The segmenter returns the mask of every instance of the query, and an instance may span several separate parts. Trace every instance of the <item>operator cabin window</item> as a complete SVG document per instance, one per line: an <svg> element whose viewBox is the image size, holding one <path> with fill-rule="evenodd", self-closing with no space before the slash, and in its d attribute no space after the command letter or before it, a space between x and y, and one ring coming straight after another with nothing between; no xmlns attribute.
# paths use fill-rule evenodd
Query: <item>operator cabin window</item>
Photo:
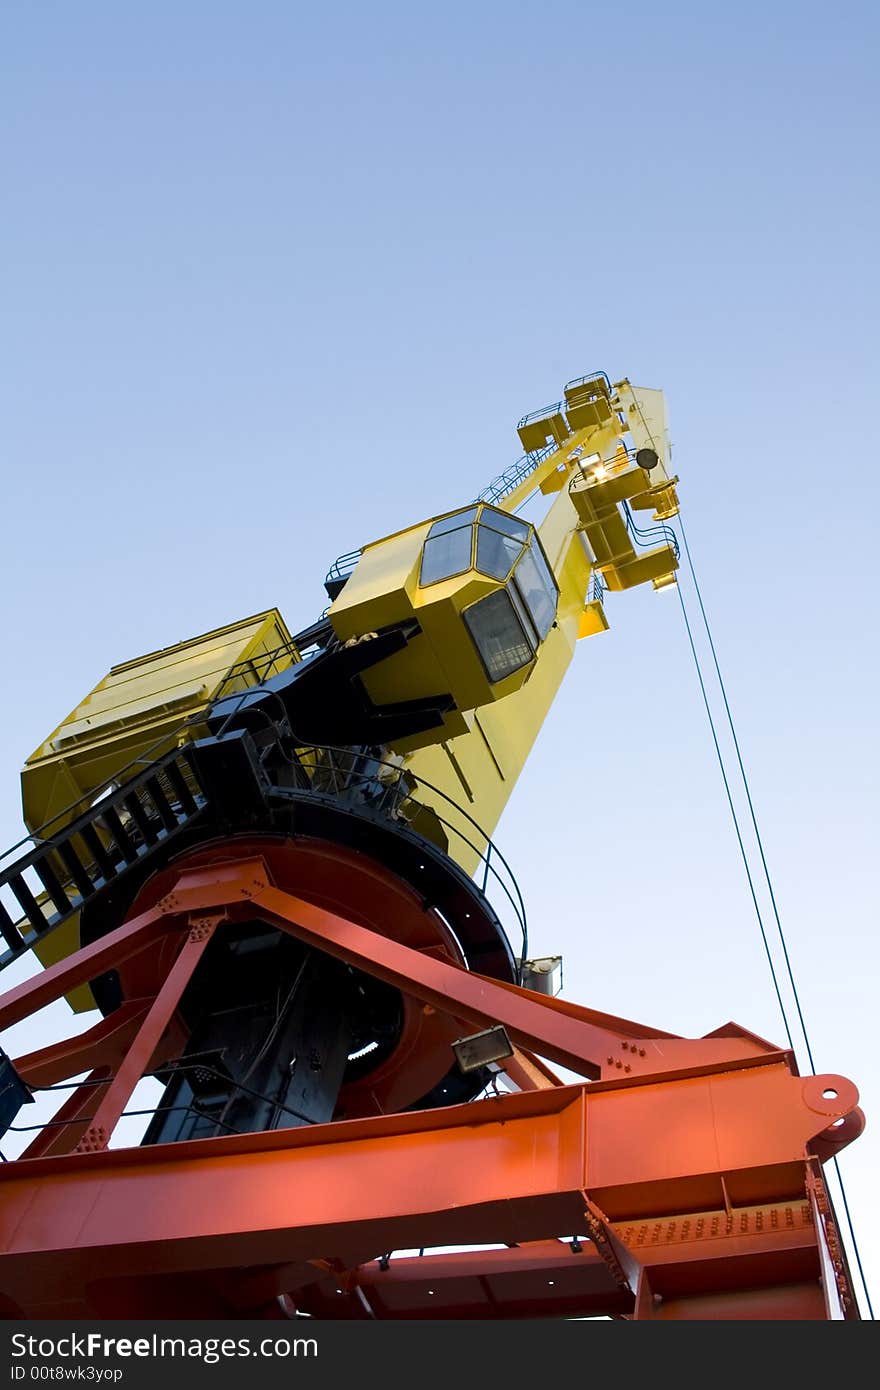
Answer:
<svg viewBox="0 0 880 1390"><path fill-rule="evenodd" d="M536 537L532 534L530 543L524 547L517 539L514 543L521 553L511 576L504 588L470 606L463 615L491 683L499 682L531 662L554 622L558 596L557 585ZM479 560L479 546L482 542L483 522L481 518L477 568L484 569ZM498 550L499 556L511 552Z"/></svg>
<svg viewBox="0 0 880 1390"><path fill-rule="evenodd" d="M472 507L433 523L424 546L419 582L422 587L459 575L472 567L473 525L476 515L476 508Z"/></svg>
<svg viewBox="0 0 880 1390"><path fill-rule="evenodd" d="M551 627L555 616L558 592L555 581L538 543L533 540L532 545L528 547L516 567L513 578L515 589L525 606L536 632L539 641L543 641Z"/></svg>
<svg viewBox="0 0 880 1390"><path fill-rule="evenodd" d="M463 574L474 568L488 578L504 582L504 587L470 605L463 616L490 682L497 683L533 661L554 620L559 589L532 527L509 513L484 504L456 512L432 524L423 548L419 582L422 588Z"/></svg>
<svg viewBox="0 0 880 1390"><path fill-rule="evenodd" d="M529 534L529 526L510 515L485 506L480 517L477 548L477 569L488 576L499 579L505 579L521 553Z"/></svg>
<svg viewBox="0 0 880 1390"><path fill-rule="evenodd" d="M506 590L502 589L473 604L463 615L490 682L499 682L532 661L535 651Z"/></svg>

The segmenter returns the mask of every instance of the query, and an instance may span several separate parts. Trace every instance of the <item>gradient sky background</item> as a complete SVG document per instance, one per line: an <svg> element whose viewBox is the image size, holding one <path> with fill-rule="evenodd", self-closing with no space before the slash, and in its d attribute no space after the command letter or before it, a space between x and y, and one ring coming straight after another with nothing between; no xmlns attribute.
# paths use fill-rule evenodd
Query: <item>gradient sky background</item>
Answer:
<svg viewBox="0 0 880 1390"><path fill-rule="evenodd" d="M9 845L21 832L17 778L22 761L112 664L277 604L294 630L324 608L323 575L336 554L467 500L519 454L516 419L559 395L566 380L597 368L666 391L685 521L724 671L818 1070L843 1073L859 1085L869 1130L840 1160L875 1305L880 1297L880 1224L876 1204L880 1079L877 1057L877 731L876 514L878 8L872 4L628 5L622 9L576 2L309 6L292 3L7 3L0 17L0 105L3 121L2 546L4 679L0 688L0 840ZM694 1037L732 1019L781 1043L784 1038L675 595L612 595L610 634L584 642L496 836L526 894L534 954L564 953L566 997ZM34 1043L19 1032L3 1041L15 1053ZM40 1037L70 1025L54 1012Z"/></svg>

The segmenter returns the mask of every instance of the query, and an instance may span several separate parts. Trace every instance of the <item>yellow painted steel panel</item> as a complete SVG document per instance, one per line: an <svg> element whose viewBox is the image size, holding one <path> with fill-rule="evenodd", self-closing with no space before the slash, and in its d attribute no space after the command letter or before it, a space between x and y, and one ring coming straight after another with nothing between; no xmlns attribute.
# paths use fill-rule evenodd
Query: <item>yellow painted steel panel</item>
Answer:
<svg viewBox="0 0 880 1390"><path fill-rule="evenodd" d="M254 683L268 654L282 650L272 670L279 670L299 659L279 610L273 609L114 667L28 759L21 777L25 821L31 830L62 828L87 806L91 797L111 779L123 780L134 759L155 758L198 732L198 716L228 683L231 672L240 671L230 689ZM33 950L44 965L52 964L79 947L79 920L77 915L39 942ZM91 991L83 986L66 997L77 1013L95 1007Z"/></svg>
<svg viewBox="0 0 880 1390"><path fill-rule="evenodd" d="M528 423L518 428L518 433L525 451L530 452L544 448L549 440L554 439L559 444L570 435L571 431L563 415L559 412L555 412L545 417Z"/></svg>
<svg viewBox="0 0 880 1390"><path fill-rule="evenodd" d="M337 636L344 641L370 631L375 631L411 616L423 543L433 521L429 521L364 547L363 552L345 586L330 607L328 616Z"/></svg>
<svg viewBox="0 0 880 1390"><path fill-rule="evenodd" d="M291 643L290 634L278 610L273 609L113 667L27 761L22 774L22 796L25 822L34 831L51 820L56 830L80 810L76 804L150 749L154 757L178 743L181 725L213 700L233 669ZM283 665L297 657L292 648Z"/></svg>
<svg viewBox="0 0 880 1390"><path fill-rule="evenodd" d="M609 630L609 624L602 602L598 600L594 600L586 604L580 621L578 633L579 639Z"/></svg>

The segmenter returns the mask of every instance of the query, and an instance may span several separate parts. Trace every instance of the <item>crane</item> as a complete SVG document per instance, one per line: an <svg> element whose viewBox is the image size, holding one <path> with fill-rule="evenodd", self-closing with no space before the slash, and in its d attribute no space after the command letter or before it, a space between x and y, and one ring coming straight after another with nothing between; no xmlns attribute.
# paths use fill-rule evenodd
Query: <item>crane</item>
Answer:
<svg viewBox="0 0 880 1390"><path fill-rule="evenodd" d="M0 997L0 1030L61 999L99 1021L22 1057L0 1056L0 1127L33 1133L21 1155L0 1166L0 1308L7 1317L95 1317L787 1319L859 1318L859 1308L822 1166L859 1135L864 1124L855 1084L840 1075L800 1076L793 1053L731 1022L696 1040L563 999L560 957L531 954L525 909L512 870L491 837L581 640L607 630L607 594L677 583L676 490L662 393L594 372L566 384L562 399L519 420L522 456L472 500L343 555L326 575L327 609L314 624L292 633L276 608L113 667L25 762L21 796L31 844L0 871L0 970L32 951L42 969ZM144 1076L163 1087L138 1144L110 1143ZM64 1099L51 1121L17 1126L35 1095L54 1088ZM547 508L538 525L522 515L534 498Z"/></svg>

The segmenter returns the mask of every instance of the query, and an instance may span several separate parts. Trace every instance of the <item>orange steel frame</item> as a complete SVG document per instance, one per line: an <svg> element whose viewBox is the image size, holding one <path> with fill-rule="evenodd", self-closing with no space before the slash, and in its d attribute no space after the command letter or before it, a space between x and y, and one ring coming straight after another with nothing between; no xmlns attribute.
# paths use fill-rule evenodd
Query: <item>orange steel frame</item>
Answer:
<svg viewBox="0 0 880 1390"><path fill-rule="evenodd" d="M842 1076L798 1077L792 1055L731 1024L700 1040L687 1039L480 976L276 887L265 859L248 851L223 863L189 867L182 860L174 886L155 905L0 999L1 1030L106 970L150 953L163 964L158 990L125 1004L89 1031L16 1060L18 1073L33 1086L90 1073L20 1159L0 1165L0 1315L35 1317L285 1317L297 1310L326 1318L470 1318L611 1316L624 1318L809 1319L860 1316L822 1176L822 1162L862 1132L856 1087ZM187 1038L176 1005L219 923L257 917L477 1030L501 1022L518 1051L506 1070L520 1090L449 1108L378 1115L300 1128L113 1150L108 1143L139 1079L180 1054ZM483 1244L496 1248L387 1259L387 1251ZM588 1084L562 1085L541 1058L590 1078Z"/></svg>

